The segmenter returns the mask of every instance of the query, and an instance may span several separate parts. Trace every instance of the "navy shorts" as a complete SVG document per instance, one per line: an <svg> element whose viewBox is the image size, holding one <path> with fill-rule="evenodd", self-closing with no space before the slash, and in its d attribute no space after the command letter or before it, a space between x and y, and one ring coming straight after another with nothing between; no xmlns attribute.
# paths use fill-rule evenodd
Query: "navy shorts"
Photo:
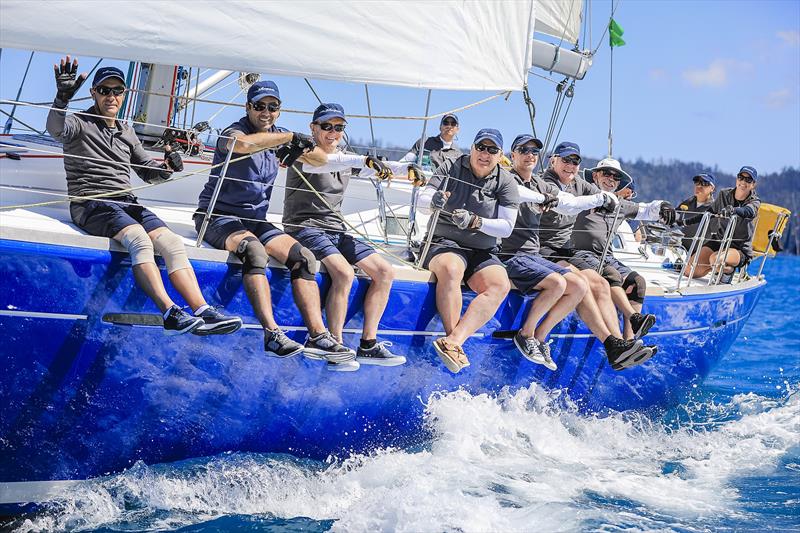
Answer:
<svg viewBox="0 0 800 533"><path fill-rule="evenodd" d="M621 287L626 277L634 271L620 262L610 254L607 254L604 263L602 275L609 283L613 287ZM600 264L601 257L593 251L581 250L576 250L574 257L586 264L590 265L592 270L597 271Z"/></svg>
<svg viewBox="0 0 800 533"><path fill-rule="evenodd" d="M353 265L375 253L375 249L369 245L341 231L331 231L320 228L306 227L288 234L294 238L313 253L318 261L335 254L342 254L348 262Z"/></svg>
<svg viewBox="0 0 800 533"><path fill-rule="evenodd" d="M589 263L576 254L577 251L573 249L561 248L551 248L543 246L540 250L539 254L550 261L556 263L560 261L564 261L574 266L579 270L596 270L597 264L594 267Z"/></svg>
<svg viewBox="0 0 800 533"><path fill-rule="evenodd" d="M553 273L564 275L572 271L567 268L562 267L537 255L529 254L518 254L505 261L505 265L508 273L509 278L520 292L527 295L535 291L535 286L542 282L546 277Z"/></svg>
<svg viewBox="0 0 800 533"><path fill-rule="evenodd" d="M423 268L428 268L431 261L435 256L445 253L452 253L458 256L465 264L465 271L463 279L467 281L476 273L485 268L493 265L504 266L496 254L497 248L487 250L464 248L454 241L440 237L434 237L426 257L423 264Z"/></svg>
<svg viewBox="0 0 800 533"><path fill-rule="evenodd" d="M167 226L163 221L145 207L139 204L135 197L126 196L124 197L112 197L80 202L71 202L70 207L71 218L76 225L91 235L112 238L124 228L136 224L142 225L147 233L156 229Z"/></svg>
<svg viewBox="0 0 800 533"><path fill-rule="evenodd" d="M204 241L216 248L224 250L226 240L231 234L242 231L249 231L255 235L262 244L266 245L269 241L278 236L284 234L284 232L269 222L263 221L257 221L243 220L234 215L216 212L210 218L204 237ZM196 231L199 233L205 214L196 212L193 217L195 224Z"/></svg>
<svg viewBox="0 0 800 533"><path fill-rule="evenodd" d="M733 268L741 268L749 262L751 258L744 253L736 242L732 242L730 249L739 251L740 256L740 260L738 264ZM710 248L714 252L718 252L721 247L721 237L716 235L712 235L711 239L705 242L702 246Z"/></svg>

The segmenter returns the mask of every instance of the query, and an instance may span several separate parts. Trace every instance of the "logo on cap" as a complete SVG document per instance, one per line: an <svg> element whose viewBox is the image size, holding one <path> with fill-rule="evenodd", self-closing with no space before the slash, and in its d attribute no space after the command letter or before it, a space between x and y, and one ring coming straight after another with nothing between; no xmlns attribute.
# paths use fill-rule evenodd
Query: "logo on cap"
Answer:
<svg viewBox="0 0 800 533"><path fill-rule="evenodd" d="M493 142L496 146L502 149L503 147L503 138L501 133L497 129L489 128L484 128L477 133L473 142L474 145L483 140L489 140Z"/></svg>
<svg viewBox="0 0 800 533"><path fill-rule="evenodd" d="M97 70L93 79L92 87L95 87L107 79L112 78L119 78L124 85L125 81L125 76L121 70L115 67L102 67Z"/></svg>

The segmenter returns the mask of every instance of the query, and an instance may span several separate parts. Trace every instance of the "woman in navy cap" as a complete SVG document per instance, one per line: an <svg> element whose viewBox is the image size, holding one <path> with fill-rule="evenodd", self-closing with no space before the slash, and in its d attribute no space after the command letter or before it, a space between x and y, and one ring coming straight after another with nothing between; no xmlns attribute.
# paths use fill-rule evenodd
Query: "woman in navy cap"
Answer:
<svg viewBox="0 0 800 533"><path fill-rule="evenodd" d="M704 213L710 210L714 200L715 183L716 183L714 175L710 173L701 173L692 178L694 185L694 195L680 203L677 209L678 213L682 215L681 219ZM699 222L694 224L686 225L683 229L684 237L682 240L682 244L685 249L689 250L699 227Z"/></svg>
<svg viewBox="0 0 800 533"><path fill-rule="evenodd" d="M725 258L725 275L729 280L735 269L743 266L749 262L752 257L752 240L755 230L755 220L760 208L761 202L755 192L758 174L753 166L743 166L737 175L735 188L721 190L709 211L721 219L715 231L699 252L699 260L694 272L693 278L702 277L711 271L712 265L716 263L718 253L722 244L722 238L730 218L735 215L737 219L730 248ZM699 222L702 215L697 215L684 221L687 225ZM691 257L684 271L687 275L694 257Z"/></svg>

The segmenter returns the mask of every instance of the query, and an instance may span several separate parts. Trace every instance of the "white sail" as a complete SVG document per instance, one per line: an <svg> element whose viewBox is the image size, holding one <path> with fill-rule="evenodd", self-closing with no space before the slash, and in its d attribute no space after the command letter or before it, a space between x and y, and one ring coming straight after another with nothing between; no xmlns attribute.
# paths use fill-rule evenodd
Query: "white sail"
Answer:
<svg viewBox="0 0 800 533"><path fill-rule="evenodd" d="M538 0L536 10L535 31L562 39L567 43L577 43L581 26L583 4L583 0Z"/></svg>
<svg viewBox="0 0 800 533"><path fill-rule="evenodd" d="M536 0L492 2L483 0L378 2L350 0L271 2L251 0L224 1L179 1L123 0L103 3L67 0L46 3L27 0L3 0L0 4L0 46L164 64L198 66L272 74L426 88L476 90L520 90L526 79L531 62ZM558 14L558 1L544 2L550 25Z"/></svg>

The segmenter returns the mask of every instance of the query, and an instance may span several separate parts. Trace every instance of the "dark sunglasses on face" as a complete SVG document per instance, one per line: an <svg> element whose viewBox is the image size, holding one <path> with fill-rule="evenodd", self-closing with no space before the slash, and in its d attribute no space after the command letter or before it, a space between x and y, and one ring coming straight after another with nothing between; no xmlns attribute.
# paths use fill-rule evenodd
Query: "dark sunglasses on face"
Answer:
<svg viewBox="0 0 800 533"><path fill-rule="evenodd" d="M707 182L703 180L701 180L697 179L699 180L694 180L694 184L697 186L698 185L704 187L710 186L712 184L709 182Z"/></svg>
<svg viewBox="0 0 800 533"><path fill-rule="evenodd" d="M112 93L115 96L119 96L125 93L126 88L122 86L109 87L100 85L94 88L95 92L96 92L102 96L107 96Z"/></svg>
<svg viewBox="0 0 800 533"><path fill-rule="evenodd" d="M441 123L444 126L457 126L457 123L454 121L450 120L446 120Z"/></svg>
<svg viewBox="0 0 800 533"><path fill-rule="evenodd" d="M522 146L524 147L519 147L514 151L516 151L521 154L525 155L530 154L536 155L540 153L540 149L535 147L526 147Z"/></svg>
<svg viewBox="0 0 800 533"><path fill-rule="evenodd" d="M279 111L281 107L279 103L271 102L269 103L257 102L250 104L253 110L257 112L262 112L266 109L271 113Z"/></svg>
<svg viewBox="0 0 800 533"><path fill-rule="evenodd" d="M337 124L335 125L331 123L321 123L316 125L324 131L330 131L332 130L338 133L343 132L346 128L346 124Z"/></svg>
<svg viewBox="0 0 800 533"><path fill-rule="evenodd" d="M485 151L492 155L495 155L499 153L501 149L499 147L480 143L473 144L477 150L482 152Z"/></svg>
<svg viewBox="0 0 800 533"><path fill-rule="evenodd" d="M746 174L739 174L738 176L737 174L737 179L745 182L749 184L754 183L754 181L752 177Z"/></svg>
<svg viewBox="0 0 800 533"><path fill-rule="evenodd" d="M604 169L600 171L603 176L612 178L615 181L619 182L621 178L620 175L615 172L608 170Z"/></svg>
<svg viewBox="0 0 800 533"><path fill-rule="evenodd" d="M579 165L581 162L581 158L576 156L571 156L573 157L565 157L567 158L562 157L561 159L564 164L573 165Z"/></svg>

